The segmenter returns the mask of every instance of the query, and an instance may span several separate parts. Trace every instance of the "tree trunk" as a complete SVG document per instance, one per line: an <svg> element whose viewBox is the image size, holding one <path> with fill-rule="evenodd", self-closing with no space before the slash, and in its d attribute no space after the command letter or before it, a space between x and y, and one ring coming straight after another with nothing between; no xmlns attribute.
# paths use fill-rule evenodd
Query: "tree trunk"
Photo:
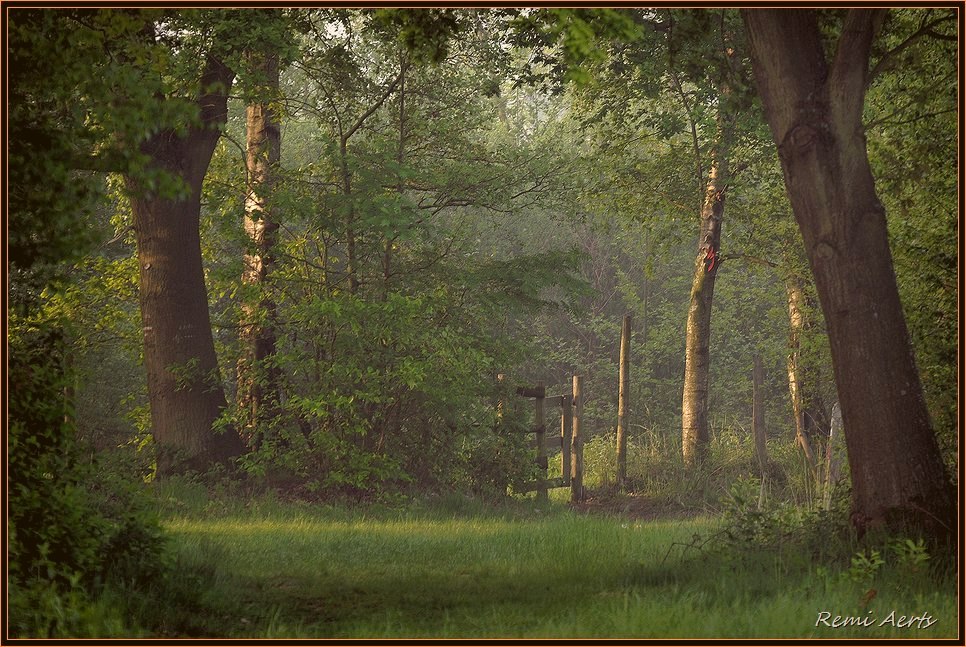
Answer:
<svg viewBox="0 0 966 647"><path fill-rule="evenodd" d="M356 229L356 212L352 202L352 173L349 163L348 143L351 138L365 123L386 101L403 81L408 67L408 63L405 58L401 60L399 73L393 81L385 88L383 92L348 129L340 132L339 148L342 192L349 202L346 217L346 269L350 294L354 295L358 293L361 283L359 275L360 263L358 247L361 238Z"/></svg>
<svg viewBox="0 0 966 647"><path fill-rule="evenodd" d="M757 85L780 157L787 190L803 238L826 321L846 439L853 486L853 523L860 532L875 525L899 529L909 525L923 529L936 539L955 536L957 499L931 427L899 298L890 250L884 210L877 196L865 146L862 115L872 40L885 13L880 10L849 10L831 65L827 62L815 12L802 10L742 10L751 46Z"/></svg>
<svg viewBox="0 0 966 647"><path fill-rule="evenodd" d="M767 470L767 436L764 419L764 412L762 391L764 379L764 370L761 356L755 353L753 371L753 398L752 431L755 443L756 457L760 466L762 476L764 480Z"/></svg>
<svg viewBox="0 0 966 647"><path fill-rule="evenodd" d="M827 445L826 446L823 497L823 507L827 510L831 509L833 491L842 479L839 451L842 445L842 422L840 409L837 402L831 411Z"/></svg>
<svg viewBox="0 0 966 647"><path fill-rule="evenodd" d="M725 203L725 190L729 177L728 160L734 121L729 117L719 113L719 126L718 141L709 175L701 214L698 250L695 263L686 330L685 369L682 409L682 449L685 465L692 467L700 463L706 455L709 439L708 416L708 403L710 368L711 311L721 233L721 225Z"/></svg>
<svg viewBox="0 0 966 647"><path fill-rule="evenodd" d="M272 251L279 225L271 203L280 156L280 134L277 118L270 106L269 98L277 93L279 85L279 63L277 55L253 55L256 71L264 76L263 98L250 102L246 112L246 161L248 178L244 223L249 245L244 257L243 283L254 286L257 296L242 303L241 338L243 349L238 365L238 407L245 412L244 434L250 445L257 446L259 425L270 419L279 397L278 372L271 364L276 351L275 315L276 306L266 284L273 267Z"/></svg>
<svg viewBox="0 0 966 647"><path fill-rule="evenodd" d="M792 276L786 282L786 289L788 300L789 328L789 354L787 358L788 385L795 421L796 442L801 447L813 478L818 479L817 462L806 431L804 388L800 356L801 336L805 326L805 314L804 310L805 296L799 278Z"/></svg>
<svg viewBox="0 0 966 647"><path fill-rule="evenodd" d="M212 426L226 405L214 348L200 245L200 202L203 181L227 114L227 94L235 74L215 58L209 56L201 81L202 88L197 103L201 112L200 124L181 135L171 130L160 131L142 144L141 151L150 158L148 173L166 173L182 180L187 192L177 197L161 197L139 178L127 177L136 234L140 277L140 303L144 343L144 357L154 440L158 447L158 472L163 474L188 469L203 470L215 462L224 461L244 450L236 431L229 429L217 435Z"/></svg>
<svg viewBox="0 0 966 647"><path fill-rule="evenodd" d="M405 184L403 178L403 166L406 160L407 131L406 94L405 76L406 68L406 60L401 57L400 64L401 73L398 88L399 101L398 120L399 137L398 135L396 162L397 166L397 177L396 190L402 205L402 198L405 193ZM391 233L387 231L384 236L382 266L383 276L381 297L383 301L387 300L391 289L393 252L400 233L398 229Z"/></svg>
<svg viewBox="0 0 966 647"><path fill-rule="evenodd" d="M627 453L627 401L629 394L629 364L632 316L628 314L623 317L622 323L619 368L617 443L617 485L622 492L626 487Z"/></svg>

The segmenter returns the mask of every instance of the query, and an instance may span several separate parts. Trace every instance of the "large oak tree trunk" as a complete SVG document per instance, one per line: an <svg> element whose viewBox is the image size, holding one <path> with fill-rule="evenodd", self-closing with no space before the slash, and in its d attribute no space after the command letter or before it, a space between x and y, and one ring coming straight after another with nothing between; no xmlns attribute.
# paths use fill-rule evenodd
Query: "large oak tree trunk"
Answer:
<svg viewBox="0 0 966 647"><path fill-rule="evenodd" d="M682 404L682 451L685 464L691 467L699 464L706 454L709 441L708 410L710 359L711 313L717 265L716 256L720 248L721 226L725 201L725 190L729 177L728 161L733 125L731 119L723 116L719 120L718 142L708 179L700 220L699 244L695 262L686 329L685 370Z"/></svg>
<svg viewBox="0 0 966 647"><path fill-rule="evenodd" d="M278 370L271 364L276 351L275 317L276 306L266 284L273 265L272 253L279 224L271 204L280 156L280 134L278 121L269 101L277 93L279 85L279 61L276 55L253 55L253 68L263 77L261 97L248 105L246 112L246 160L248 177L244 224L249 243L244 259L243 283L254 286L256 295L243 303L241 337L243 349L238 365L238 407L245 413L244 432L249 444L256 445L259 425L271 418L279 399Z"/></svg>
<svg viewBox="0 0 966 647"><path fill-rule="evenodd" d="M853 523L861 531L873 526L917 526L935 537L952 536L956 527L955 493L932 430L899 298L890 250L884 210L877 196L867 154L862 119L871 44L884 13L876 10L849 10L831 65L827 62L816 18L811 10L742 10L751 47L757 85L780 157L787 190L803 238L826 321L853 483Z"/></svg>
<svg viewBox="0 0 966 647"><path fill-rule="evenodd" d="M212 428L226 404L214 348L200 245L199 221L202 184L227 113L227 93L235 74L219 61L209 57L201 81L202 88L197 103L201 112L200 123L179 134L173 130L161 130L141 145L141 150L149 157L149 173L162 172L181 179L187 191L178 197L161 197L140 179L128 177L140 272L140 304L143 330L144 354L153 436L158 448L158 472L163 474L188 469L202 470L239 453L244 447L233 429L217 434Z"/></svg>

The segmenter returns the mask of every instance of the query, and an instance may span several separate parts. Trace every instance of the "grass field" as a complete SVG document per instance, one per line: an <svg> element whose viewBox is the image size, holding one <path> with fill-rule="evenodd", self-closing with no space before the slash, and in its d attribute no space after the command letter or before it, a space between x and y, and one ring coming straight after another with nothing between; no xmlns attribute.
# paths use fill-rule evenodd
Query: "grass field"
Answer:
<svg viewBox="0 0 966 647"><path fill-rule="evenodd" d="M269 499L212 501L186 491L164 497L164 527L170 535L174 575L157 590L127 603L147 635L224 637L413 638L683 638L698 637L947 638L956 636L957 608L954 583L947 576L938 584L925 563L882 555L882 565L871 559L819 564L793 547L762 552L720 550L720 522L707 518L648 520L576 513L560 501L539 507L529 500L493 508L470 503L359 510L284 503ZM834 628L836 615L850 624Z"/></svg>

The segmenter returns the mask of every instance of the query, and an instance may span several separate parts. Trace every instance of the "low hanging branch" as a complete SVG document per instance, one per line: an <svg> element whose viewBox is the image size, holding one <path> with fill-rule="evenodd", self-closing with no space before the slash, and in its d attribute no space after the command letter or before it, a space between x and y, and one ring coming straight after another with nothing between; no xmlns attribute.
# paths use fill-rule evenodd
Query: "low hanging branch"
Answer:
<svg viewBox="0 0 966 647"><path fill-rule="evenodd" d="M744 260L755 264L764 265L772 268L776 268L780 267L780 264L765 258L754 256L753 255L737 253L738 254L716 254L716 264L719 265L727 260Z"/></svg>
<svg viewBox="0 0 966 647"><path fill-rule="evenodd" d="M365 122L370 117L378 110L393 93L402 81L408 68L408 61L403 59L400 66L400 71L393 81L386 87L383 93L358 119L347 131L342 134L341 139L343 147L353 135Z"/></svg>

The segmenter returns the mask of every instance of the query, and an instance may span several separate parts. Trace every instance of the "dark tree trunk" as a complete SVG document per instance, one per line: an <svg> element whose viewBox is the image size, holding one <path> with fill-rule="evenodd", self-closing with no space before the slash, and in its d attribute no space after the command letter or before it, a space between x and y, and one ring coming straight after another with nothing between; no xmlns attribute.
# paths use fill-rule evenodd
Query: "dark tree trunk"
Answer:
<svg viewBox="0 0 966 647"><path fill-rule="evenodd" d="M826 59L815 13L807 10L749 10L742 11L752 50L755 78L781 161L786 187L804 242L826 320L851 469L853 489L853 522L860 531L879 525L897 529L912 525L938 538L954 536L956 525L956 495L932 430L898 294L889 245L884 210L876 194L865 143L862 115L872 41L884 14L881 10L849 10L831 65Z"/></svg>
<svg viewBox="0 0 966 647"><path fill-rule="evenodd" d="M249 240L249 248L245 255L242 282L256 287L257 297L246 301L242 306L243 318L241 333L243 354L238 364L238 406L245 414L245 435L250 445L257 446L259 426L271 418L279 400L279 375L272 363L276 350L275 316L276 306L266 283L273 266L272 252L279 224L271 203L280 156L280 133L277 118L270 106L270 97L263 97L248 104L246 118L246 160L248 180L245 207L245 230ZM255 70L264 76L264 93L274 97L279 88L279 60L275 55L252 55Z"/></svg>
<svg viewBox="0 0 966 647"><path fill-rule="evenodd" d="M144 356L153 435L159 451L158 472L163 474L188 469L201 470L240 453L244 447L235 431L229 429L217 434L212 428L226 404L214 348L201 255L199 225L202 184L227 113L227 93L235 74L214 57L208 59L201 81L201 89L197 103L201 112L200 124L181 134L168 129L157 133L140 147L150 160L148 172L164 172L182 180L187 191L178 197L161 197L136 178L128 177L137 243L140 277L140 302L144 343Z"/></svg>

